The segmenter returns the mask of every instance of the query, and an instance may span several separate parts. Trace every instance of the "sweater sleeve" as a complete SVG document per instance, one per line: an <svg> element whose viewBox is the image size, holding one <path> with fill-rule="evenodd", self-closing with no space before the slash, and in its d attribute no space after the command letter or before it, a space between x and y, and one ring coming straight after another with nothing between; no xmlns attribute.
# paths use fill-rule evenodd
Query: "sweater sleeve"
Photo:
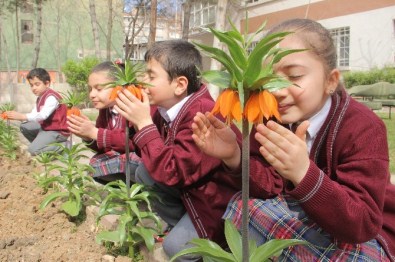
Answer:
<svg viewBox="0 0 395 262"><path fill-rule="evenodd" d="M389 172L388 148L385 127L382 121L367 116L359 123L345 121L338 134L333 149L334 170L322 170L312 161L305 177L297 187L288 187L286 192L298 200L303 208L310 217L327 232L340 241L351 243L362 243L374 238L381 229L383 221L382 217L385 194L385 187L388 182ZM326 172L330 172L331 178ZM360 123L364 123L362 127Z"/></svg>
<svg viewBox="0 0 395 262"><path fill-rule="evenodd" d="M126 122L124 118L120 128L111 129L109 125L108 120L106 116L106 110L100 110L99 115L96 121L96 126L98 129L97 140L92 142L88 147L100 153L107 152L112 150L121 153L125 153L125 142L126 134L125 130ZM130 128L129 131L129 148L130 152L134 151L135 147L132 139L131 138L134 134L134 129Z"/></svg>
<svg viewBox="0 0 395 262"><path fill-rule="evenodd" d="M284 183L282 178L265 160L262 156L259 151L260 144L256 141L255 137L256 129L253 127L250 134L250 193L251 197L266 199L274 196L280 194L283 190Z"/></svg>
<svg viewBox="0 0 395 262"><path fill-rule="evenodd" d="M203 154L193 141L191 125L193 118L198 111L203 112L210 111L214 103L210 103L211 107L205 107L201 108L197 104L187 110L189 111L183 116L178 125L177 133L174 137L174 141L165 144L156 125L152 124L138 131L134 137L135 143L139 149L144 164L151 176L154 180L169 186L176 186L180 188L186 187L211 174L217 169L222 167L221 161ZM154 123L159 122L154 118ZM169 133L169 136L173 135Z"/></svg>

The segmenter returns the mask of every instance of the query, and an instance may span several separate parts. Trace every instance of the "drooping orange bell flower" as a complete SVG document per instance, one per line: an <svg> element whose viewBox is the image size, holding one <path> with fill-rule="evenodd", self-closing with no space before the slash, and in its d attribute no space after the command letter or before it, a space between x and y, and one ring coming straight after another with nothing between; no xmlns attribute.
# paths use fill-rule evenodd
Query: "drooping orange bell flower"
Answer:
<svg viewBox="0 0 395 262"><path fill-rule="evenodd" d="M278 120L280 120L280 116L278 110L278 106L277 101L273 95L267 90L259 91L252 92L245 106L244 111L244 117L251 123L257 124L263 122L263 117L267 119L273 116Z"/></svg>
<svg viewBox="0 0 395 262"><path fill-rule="evenodd" d="M80 116L81 114L81 112L79 108L75 107L70 107L72 108L68 108L67 111L67 116L73 115Z"/></svg>
<svg viewBox="0 0 395 262"><path fill-rule="evenodd" d="M2 114L1 112L1 117L3 120L7 120L8 118L8 117L7 113L3 112Z"/></svg>
<svg viewBox="0 0 395 262"><path fill-rule="evenodd" d="M226 120L226 125L230 125L234 119L239 122L242 118L242 113L240 100L238 92L235 90L228 88L223 91L219 96L216 101L215 105L211 112L213 115L220 113Z"/></svg>
<svg viewBox="0 0 395 262"><path fill-rule="evenodd" d="M141 101L143 100L142 93L142 85L138 85L130 84L131 85L123 86L125 87L119 86L114 87L110 95L110 100L113 101L118 97L118 92L123 90L123 88L124 88L134 95L137 98Z"/></svg>
<svg viewBox="0 0 395 262"><path fill-rule="evenodd" d="M122 86L117 86L113 88L112 89L112 90L110 94L110 98L109 96L110 101L114 101L118 96L118 92L121 91L122 91Z"/></svg>

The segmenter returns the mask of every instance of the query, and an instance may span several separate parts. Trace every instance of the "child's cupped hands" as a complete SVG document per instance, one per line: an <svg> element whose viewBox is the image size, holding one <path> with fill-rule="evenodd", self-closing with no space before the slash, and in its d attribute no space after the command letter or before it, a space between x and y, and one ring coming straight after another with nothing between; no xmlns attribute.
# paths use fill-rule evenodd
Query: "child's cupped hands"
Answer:
<svg viewBox="0 0 395 262"><path fill-rule="evenodd" d="M270 120L266 125L260 124L256 127L257 132L255 135L256 140L261 144L260 149L259 148L261 154L271 166L273 166L278 173L283 177L291 181L295 186L301 182L308 170L310 163L306 142L306 135L309 122L307 121L302 122L298 127L295 133L281 125Z"/></svg>
<svg viewBox="0 0 395 262"><path fill-rule="evenodd" d="M142 101L135 97L132 93L125 89L118 93L118 97L115 99L116 103L114 109L121 115L129 121L138 131L145 127L153 123L150 112L150 105L148 96L143 90L142 95L143 101Z"/></svg>
<svg viewBox="0 0 395 262"><path fill-rule="evenodd" d="M207 155L220 159L231 169L236 169L240 164L240 157L241 155L240 148L237 142L236 135L230 127L218 119L209 112L203 113L198 112L195 116L191 127L193 132L192 137L197 146Z"/></svg>
<svg viewBox="0 0 395 262"><path fill-rule="evenodd" d="M93 122L86 116L82 114L80 116L74 115L72 114L67 117L67 123L69 131L78 136L84 139L91 139L96 140L97 138L97 131L98 131Z"/></svg>

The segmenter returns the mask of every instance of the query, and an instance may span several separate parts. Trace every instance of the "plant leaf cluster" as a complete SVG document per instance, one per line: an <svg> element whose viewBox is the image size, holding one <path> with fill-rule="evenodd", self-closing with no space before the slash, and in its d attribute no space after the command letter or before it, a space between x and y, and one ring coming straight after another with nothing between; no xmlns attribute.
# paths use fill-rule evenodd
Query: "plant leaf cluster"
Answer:
<svg viewBox="0 0 395 262"><path fill-rule="evenodd" d="M83 207L84 197L89 196L96 200L100 200L97 196L97 189L92 177L86 174L95 170L89 165L80 163L81 158L87 158L82 152L86 150L82 143L75 144L69 148L62 144L54 143L54 145L59 146L63 152L60 154L53 152L54 156L44 156L41 160L45 159L47 164L46 171L48 173L44 176L39 176L39 185L45 189L53 185L55 185L62 190L50 194L41 202L40 209L44 209L49 204L56 200L62 201L61 209L71 217L75 217L79 215ZM52 172L57 172L57 175L48 175Z"/></svg>
<svg viewBox="0 0 395 262"><path fill-rule="evenodd" d="M69 108L76 107L85 101L86 96L87 96L86 92L72 92L68 90L67 92L61 92L62 97L61 102L63 104L67 104L65 105Z"/></svg>
<svg viewBox="0 0 395 262"><path fill-rule="evenodd" d="M202 77L207 81L216 85L221 88L230 88L238 90L243 109L244 107L244 90L250 90L248 91L267 89L271 92L289 86L291 83L287 80L277 75L273 71L273 65L281 60L285 56L292 53L302 51L298 49L287 50L279 48L278 44L288 35L292 32L280 32L267 35L257 42L253 42L257 35L265 29L266 23L263 23L256 32L249 37L241 34L230 20L231 30L223 32L213 28L207 29L227 47L228 53L218 48L194 42L194 44L210 57L216 60L222 64L225 70L209 70L202 73Z"/></svg>
<svg viewBox="0 0 395 262"><path fill-rule="evenodd" d="M0 121L0 147L3 148L4 152L2 155L7 157L13 160L15 160L17 156L16 151L18 147L16 140L17 135L17 131L14 126L9 125L8 120L6 121L8 122L2 121Z"/></svg>
<svg viewBox="0 0 395 262"><path fill-rule="evenodd" d="M242 237L233 223L229 220L225 220L225 236L230 252L226 251L216 243L207 239L194 239L189 242L195 246L181 251L172 257L170 261L175 261L178 257L189 254L193 254L202 256L204 262L242 262ZM306 241L291 239L273 239L257 247L255 240L249 240L249 262L261 262L270 261L272 258L281 254L282 250L288 247L296 245L307 244Z"/></svg>
<svg viewBox="0 0 395 262"><path fill-rule="evenodd" d="M116 80L112 82L106 84L104 85L109 85L109 87L123 86L127 86L132 84L136 85L141 84L139 85L143 85L144 83L140 81L144 72L144 64L138 62L134 63L130 61L126 61L123 67L116 64L114 64L115 69L116 69L114 73L112 74L113 76Z"/></svg>
<svg viewBox="0 0 395 262"><path fill-rule="evenodd" d="M129 194L126 184L120 180L106 184L103 190L109 193L101 203L97 219L98 223L103 216L111 214L119 215L119 219L117 229L113 231L103 231L98 234L96 238L97 242L111 242L119 246L127 246L129 251L129 256L134 257L136 246L143 242L149 250L153 250L155 242L154 235L160 233L162 226L159 217L152 211L150 203L150 198L155 196L149 191L145 190L144 185L138 184L134 184L130 187Z"/></svg>

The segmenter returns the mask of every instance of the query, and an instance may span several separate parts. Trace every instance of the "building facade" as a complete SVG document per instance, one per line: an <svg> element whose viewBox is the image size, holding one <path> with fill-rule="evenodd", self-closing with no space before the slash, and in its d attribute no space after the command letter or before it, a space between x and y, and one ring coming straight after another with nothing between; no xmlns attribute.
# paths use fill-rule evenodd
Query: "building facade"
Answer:
<svg viewBox="0 0 395 262"><path fill-rule="evenodd" d="M275 24L290 18L309 18L317 21L331 31L338 51L338 66L342 71L367 70L374 68L395 67L395 0L389 0L316 0L251 0L235 4L229 0L227 14L242 31L247 20L249 33L255 31L263 22L267 22L268 29ZM201 7L200 11L193 8L195 14L201 14L200 20L196 19L192 20L191 12L191 24L190 39L209 44L213 43L212 35L199 30L199 26L215 26L217 17L211 18L210 23L205 23L203 17L204 9L210 8L214 10L217 1L206 0L199 3L194 7ZM249 17L246 21L246 11Z"/></svg>

